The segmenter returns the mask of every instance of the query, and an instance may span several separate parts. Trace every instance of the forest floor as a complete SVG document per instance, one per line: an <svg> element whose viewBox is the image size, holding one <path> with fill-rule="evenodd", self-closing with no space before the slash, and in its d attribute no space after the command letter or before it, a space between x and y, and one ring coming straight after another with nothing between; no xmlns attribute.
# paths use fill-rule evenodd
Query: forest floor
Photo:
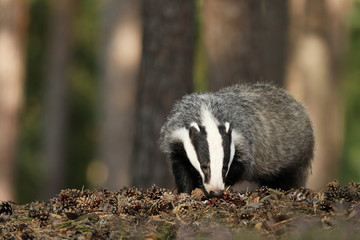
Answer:
<svg viewBox="0 0 360 240"><path fill-rule="evenodd" d="M154 187L144 190L132 188L126 188L113 192L104 189L96 190L75 190L71 189L63 190L55 197L45 202L34 202L24 205L17 205L11 202L0 202L0 239L175 239L316 239L360 239L360 183L352 182L345 186L340 186L338 182L332 181L324 190L317 192L304 188L282 191L262 187L252 192L238 192L226 191L222 198L206 198L200 189L194 190L191 195L174 193L170 190Z"/></svg>

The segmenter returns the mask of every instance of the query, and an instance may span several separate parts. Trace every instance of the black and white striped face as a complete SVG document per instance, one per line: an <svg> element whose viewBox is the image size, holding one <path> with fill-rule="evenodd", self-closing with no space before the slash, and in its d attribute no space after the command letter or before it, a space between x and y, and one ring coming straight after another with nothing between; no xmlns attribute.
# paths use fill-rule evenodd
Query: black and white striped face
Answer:
<svg viewBox="0 0 360 240"><path fill-rule="evenodd" d="M228 122L220 123L216 120L208 110L202 110L202 120L199 124L194 122L187 128L180 129L175 133L177 138L182 140L186 154L191 163L201 176L205 190L211 195L217 196L221 196L225 188L225 180L235 154L235 147L232 135L231 125Z"/></svg>

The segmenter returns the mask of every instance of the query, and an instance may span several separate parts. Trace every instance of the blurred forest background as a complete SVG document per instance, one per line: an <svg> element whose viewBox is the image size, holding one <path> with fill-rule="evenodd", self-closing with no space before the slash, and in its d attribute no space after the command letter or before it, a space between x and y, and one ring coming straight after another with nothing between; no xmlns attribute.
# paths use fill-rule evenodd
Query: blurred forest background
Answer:
<svg viewBox="0 0 360 240"><path fill-rule="evenodd" d="M65 188L83 188L106 187L113 190L126 186L148 187L154 184L171 189L174 185L167 164L157 144L160 128L174 101L183 95L195 91L215 90L233 83L252 82L272 82L287 89L308 108L316 133L316 152L309 187L320 188L336 177L343 184L351 180L360 181L360 0L196 0L192 1L90 0L0 0L0 200L14 200L20 203L49 198Z"/></svg>

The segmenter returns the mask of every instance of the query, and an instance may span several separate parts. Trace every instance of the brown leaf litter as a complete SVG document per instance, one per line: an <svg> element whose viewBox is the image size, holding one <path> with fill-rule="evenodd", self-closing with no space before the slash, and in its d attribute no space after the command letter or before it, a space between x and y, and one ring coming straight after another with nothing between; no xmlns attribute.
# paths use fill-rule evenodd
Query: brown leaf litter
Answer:
<svg viewBox="0 0 360 240"><path fill-rule="evenodd" d="M18 205L11 202L0 202L0 239L126 239L130 238L151 239L243 239L253 239L272 238L285 239L292 238L305 239L319 235L328 239L349 238L358 236L360 228L360 183L352 182L345 186L340 186L337 180L329 183L326 189L318 192L305 188L295 189L284 191L262 187L253 192L234 192L227 190L221 198L207 198L200 189L196 189L190 194L177 194L169 190L153 186L148 189L124 188L118 191L112 192L105 189L91 190L81 190L69 189L63 190L55 197L45 202L34 202L24 205Z"/></svg>

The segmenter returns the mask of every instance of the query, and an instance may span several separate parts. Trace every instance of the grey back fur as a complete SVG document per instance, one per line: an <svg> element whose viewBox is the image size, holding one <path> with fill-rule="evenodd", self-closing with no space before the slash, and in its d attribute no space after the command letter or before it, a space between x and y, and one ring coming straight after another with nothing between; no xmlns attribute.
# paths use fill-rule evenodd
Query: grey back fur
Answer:
<svg viewBox="0 0 360 240"><path fill-rule="evenodd" d="M240 153L235 161L241 161L246 167L243 180L256 181L264 176L270 177L289 167L297 169L299 184L304 186L308 168L313 157L314 139L311 123L304 107L296 101L285 91L268 84L247 84L245 85L236 85L226 88L214 93L194 94L186 95L176 103L161 130L160 144L163 151L168 154L171 152L172 132L183 127L188 127L193 122L201 123L201 106L206 106L221 123L229 122L234 130L241 138L235 139L235 149Z"/></svg>

